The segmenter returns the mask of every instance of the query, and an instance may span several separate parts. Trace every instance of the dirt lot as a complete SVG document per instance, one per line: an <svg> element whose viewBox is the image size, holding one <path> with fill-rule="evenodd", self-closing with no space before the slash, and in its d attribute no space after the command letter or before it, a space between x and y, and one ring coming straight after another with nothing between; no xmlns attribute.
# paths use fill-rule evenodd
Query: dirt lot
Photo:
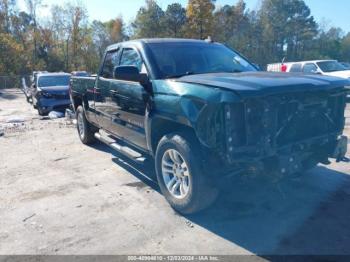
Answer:
<svg viewBox="0 0 350 262"><path fill-rule="evenodd" d="M81 145L73 125L65 119L53 120L41 120L18 90L0 90L0 128L5 129L5 135L0 137L0 254L252 254L350 254L350 163L334 163L328 167L320 166L302 176L269 183L260 178L244 178L229 184L215 205L199 215L185 217L177 214L169 207L159 191L155 181L154 167L137 165L101 144L90 147ZM25 121L15 125L7 122Z"/></svg>

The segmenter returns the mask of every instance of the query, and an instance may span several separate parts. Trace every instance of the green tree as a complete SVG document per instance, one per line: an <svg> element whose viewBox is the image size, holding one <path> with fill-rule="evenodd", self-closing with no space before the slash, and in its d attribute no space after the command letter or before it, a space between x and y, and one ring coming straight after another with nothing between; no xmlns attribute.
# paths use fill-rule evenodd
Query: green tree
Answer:
<svg viewBox="0 0 350 262"><path fill-rule="evenodd" d="M344 34L342 30L339 28L332 27L326 31L322 31L320 32L318 37L314 43L313 49L318 51L314 53L316 59L337 59L342 60L342 52L341 48L342 44L342 38Z"/></svg>
<svg viewBox="0 0 350 262"><path fill-rule="evenodd" d="M213 12L215 8L214 1L212 0L189 0L186 11L187 21L187 36L191 38L196 38L203 39L209 36L213 36L213 25L214 19Z"/></svg>
<svg viewBox="0 0 350 262"><path fill-rule="evenodd" d="M37 14L38 9L42 6L42 0L25 0L29 14L31 18L31 23L32 33L31 37L33 42L32 55L32 61L33 69L39 68L36 66L38 55L38 41L40 41L40 35L38 31Z"/></svg>
<svg viewBox="0 0 350 262"><path fill-rule="evenodd" d="M0 33L0 75L12 75L21 74L26 71L26 63L24 63L25 60L23 56L24 52L23 47L19 44L16 41L10 34L6 33Z"/></svg>
<svg viewBox="0 0 350 262"><path fill-rule="evenodd" d="M127 38L125 34L125 27L124 22L122 17L121 16L114 19L113 19L105 23L106 28L109 35L109 42L112 43L117 43L123 41Z"/></svg>
<svg viewBox="0 0 350 262"><path fill-rule="evenodd" d="M0 0L0 32L11 33L11 18L14 16L16 4L15 0Z"/></svg>
<svg viewBox="0 0 350 262"><path fill-rule="evenodd" d="M179 37L183 35L183 28L186 22L186 9L181 6L181 4L176 3L168 5L167 9L165 13L164 22L164 26L167 33L167 36L174 37Z"/></svg>
<svg viewBox="0 0 350 262"><path fill-rule="evenodd" d="M132 38L151 38L160 37L164 35L164 25L163 27L164 12L158 5L155 0L146 0L146 5L140 8L138 12L135 21L131 24L134 31Z"/></svg>
<svg viewBox="0 0 350 262"><path fill-rule="evenodd" d="M95 50L99 57L102 57L108 45L112 44L111 43L108 31L105 25L105 24L100 21L94 20L91 25L90 29L91 31L92 39Z"/></svg>
<svg viewBox="0 0 350 262"><path fill-rule="evenodd" d="M350 62L350 33L349 33L342 39L341 44L341 56L343 61L345 61Z"/></svg>
<svg viewBox="0 0 350 262"><path fill-rule="evenodd" d="M261 52L265 61L273 62L282 60L286 55L289 60L293 60L301 58L302 54L305 49L305 43L312 40L317 34L317 25L308 7L303 0L263 0L261 8L259 11L259 19L262 32L261 47Z"/></svg>

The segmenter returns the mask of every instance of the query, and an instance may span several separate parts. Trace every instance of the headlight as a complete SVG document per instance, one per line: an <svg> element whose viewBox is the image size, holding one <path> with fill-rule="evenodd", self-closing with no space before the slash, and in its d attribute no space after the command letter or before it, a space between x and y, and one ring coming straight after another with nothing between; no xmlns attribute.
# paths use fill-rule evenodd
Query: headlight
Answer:
<svg viewBox="0 0 350 262"><path fill-rule="evenodd" d="M47 98L52 98L53 96L49 93L45 91L41 91L40 94L42 97Z"/></svg>

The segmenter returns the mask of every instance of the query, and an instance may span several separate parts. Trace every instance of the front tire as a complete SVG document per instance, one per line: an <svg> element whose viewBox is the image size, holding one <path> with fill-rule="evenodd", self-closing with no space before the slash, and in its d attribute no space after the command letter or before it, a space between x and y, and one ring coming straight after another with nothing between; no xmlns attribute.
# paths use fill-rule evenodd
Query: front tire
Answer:
<svg viewBox="0 0 350 262"><path fill-rule="evenodd" d="M185 214L192 214L204 209L214 202L217 196L217 189L208 183L207 175L203 171L198 144L189 136L174 133L163 137L158 144L155 160L156 170L158 183L163 194L171 206L180 213Z"/></svg>
<svg viewBox="0 0 350 262"><path fill-rule="evenodd" d="M94 135L97 130L87 121L84 110L82 106L78 106L77 111L76 109L77 128L79 136L80 139L82 143L87 145L92 144L96 141Z"/></svg>
<svg viewBox="0 0 350 262"><path fill-rule="evenodd" d="M48 114L44 112L41 108L42 107L37 107L38 113L40 116L44 116L48 115Z"/></svg>

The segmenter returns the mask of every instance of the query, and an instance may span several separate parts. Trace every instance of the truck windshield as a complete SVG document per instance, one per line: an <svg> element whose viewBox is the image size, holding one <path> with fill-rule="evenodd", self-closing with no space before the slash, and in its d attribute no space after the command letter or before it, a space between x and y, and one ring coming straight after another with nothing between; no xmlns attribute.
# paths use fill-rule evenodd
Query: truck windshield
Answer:
<svg viewBox="0 0 350 262"><path fill-rule="evenodd" d="M336 61L321 61L323 62L318 62L317 64L323 72L329 72L342 71L347 70L343 65Z"/></svg>
<svg viewBox="0 0 350 262"><path fill-rule="evenodd" d="M69 86L70 76L66 75L63 76L43 76L39 77L38 83L38 87L42 87L59 86Z"/></svg>
<svg viewBox="0 0 350 262"><path fill-rule="evenodd" d="M219 73L224 72L235 73L233 72L258 71L252 64L235 52L228 48L220 44L196 43L184 43L182 42L178 43L150 43L149 46L159 71L160 77L161 79L170 78L174 78L192 74Z"/></svg>

